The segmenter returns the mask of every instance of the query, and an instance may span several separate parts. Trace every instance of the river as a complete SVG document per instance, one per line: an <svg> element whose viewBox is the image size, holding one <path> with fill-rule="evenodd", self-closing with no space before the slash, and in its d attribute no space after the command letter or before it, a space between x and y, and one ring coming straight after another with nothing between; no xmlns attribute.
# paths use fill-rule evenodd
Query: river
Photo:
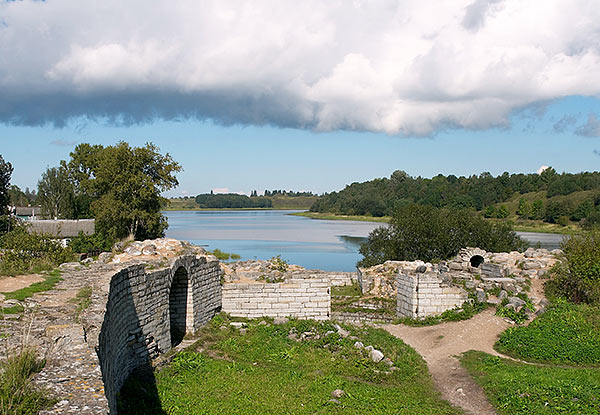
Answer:
<svg viewBox="0 0 600 415"><path fill-rule="evenodd" d="M382 225L381 223L335 220L317 220L288 214L296 211L267 210L253 211L230 211L218 210L214 211L163 211L170 225L165 236L178 239L186 240L210 250L219 249L223 251L240 255L242 260L255 259L268 259L278 255L290 263L297 264L310 269L320 269L330 271L354 271L356 263L362 258L358 251L360 245L372 230ZM519 233L534 246L539 241L543 247L552 248L558 247L562 239L562 235L546 234Z"/></svg>

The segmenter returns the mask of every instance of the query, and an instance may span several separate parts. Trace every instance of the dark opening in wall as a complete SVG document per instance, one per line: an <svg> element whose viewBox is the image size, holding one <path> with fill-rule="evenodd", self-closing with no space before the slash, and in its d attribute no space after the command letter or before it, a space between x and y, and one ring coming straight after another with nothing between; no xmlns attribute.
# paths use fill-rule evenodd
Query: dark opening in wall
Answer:
<svg viewBox="0 0 600 415"><path fill-rule="evenodd" d="M474 255L474 256L470 258L470 262L471 266L477 268L484 262L484 258L480 255Z"/></svg>
<svg viewBox="0 0 600 415"><path fill-rule="evenodd" d="M192 302L187 300L191 294L188 289L189 282L187 272L184 267L179 267L175 273L171 287L169 298L170 330L171 340L171 344L173 347L181 343L186 333L186 324L188 317L188 305Z"/></svg>

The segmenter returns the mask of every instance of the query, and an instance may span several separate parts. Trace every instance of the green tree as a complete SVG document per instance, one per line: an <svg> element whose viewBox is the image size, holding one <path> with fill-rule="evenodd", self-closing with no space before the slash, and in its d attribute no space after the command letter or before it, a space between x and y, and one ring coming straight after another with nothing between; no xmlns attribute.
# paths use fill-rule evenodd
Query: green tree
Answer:
<svg viewBox="0 0 600 415"><path fill-rule="evenodd" d="M519 201L519 203L517 213L520 219L530 219L532 212L532 206L526 199L522 198Z"/></svg>
<svg viewBox="0 0 600 415"><path fill-rule="evenodd" d="M130 235L137 239L143 239L161 237L168 225L160 210L167 200L161 196L161 192L171 189L179 184L174 174L181 171L181 166L173 160L169 154L161 155L158 147L150 143L142 147L131 147L123 141L113 146L79 144L71 154L71 161L61 163L68 171L77 196L81 198L89 198L91 211L96 219L96 231L112 239L120 239Z"/></svg>
<svg viewBox="0 0 600 415"><path fill-rule="evenodd" d="M583 303L600 304L600 229L585 234L572 236L566 240L562 247L564 254L560 262L552 269L552 278L546 287L548 293L566 298L577 303Z"/></svg>
<svg viewBox="0 0 600 415"><path fill-rule="evenodd" d="M6 162L0 154L0 215L8 215L8 208L10 200L9 198L10 182L11 177L13 170L13 168L10 162Z"/></svg>
<svg viewBox="0 0 600 415"><path fill-rule="evenodd" d="M492 204L485 209L484 216L486 218L492 218L496 217L496 210L494 206Z"/></svg>
<svg viewBox="0 0 600 415"><path fill-rule="evenodd" d="M55 219L69 219L74 217L74 188L69 178L69 174L64 166L57 167L49 168L43 173L41 178L38 182L38 201L45 216Z"/></svg>
<svg viewBox="0 0 600 415"><path fill-rule="evenodd" d="M0 234L7 232L10 228L10 219L8 215L8 208L10 200L9 195L10 181L13 170L12 165L4 160L0 154Z"/></svg>
<svg viewBox="0 0 600 415"><path fill-rule="evenodd" d="M470 210L441 209L430 206L412 205L407 205L398 209L393 216L389 227L378 228L370 234L367 242L361 246L360 251L364 258L359 262L359 266L370 266L390 260L415 260L419 259L427 261L447 259L457 254L461 248L468 246L476 246L489 251L500 252L516 250L524 248L526 244L512 231L507 223L493 223L485 220L475 212Z"/></svg>
<svg viewBox="0 0 600 415"><path fill-rule="evenodd" d="M509 212L506 206L507 205L500 205L496 212L496 217L502 219L506 218L509 216Z"/></svg>
<svg viewBox="0 0 600 415"><path fill-rule="evenodd" d="M532 218L538 220L543 219L545 214L544 204L543 201L538 199L533 202L532 207Z"/></svg>

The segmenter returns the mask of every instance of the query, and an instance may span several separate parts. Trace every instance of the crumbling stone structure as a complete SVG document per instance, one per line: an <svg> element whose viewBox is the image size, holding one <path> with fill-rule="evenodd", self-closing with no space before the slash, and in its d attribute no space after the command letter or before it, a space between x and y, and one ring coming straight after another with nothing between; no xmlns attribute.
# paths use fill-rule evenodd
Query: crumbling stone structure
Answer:
<svg viewBox="0 0 600 415"><path fill-rule="evenodd" d="M221 308L220 268L218 261L207 261L205 257L187 255L178 258L167 268L146 272L144 265L135 265L122 269L111 278L109 289L106 295L105 312L98 338L97 352L102 372L106 396L112 413L116 413L116 395L127 377L136 367L147 364L150 360L167 351L181 342L186 333L192 333L212 318Z"/></svg>
<svg viewBox="0 0 600 415"><path fill-rule="evenodd" d="M331 308L330 279L291 279L283 283L257 283L235 284L231 283L223 285L223 296L222 300L223 310L233 316L250 318L267 317L292 317L304 319L326 320L330 318Z"/></svg>
<svg viewBox="0 0 600 415"><path fill-rule="evenodd" d="M420 318L440 314L447 310L459 307L467 300L468 296L467 292L461 288L444 283L435 273L399 273L397 279L397 315L401 317Z"/></svg>

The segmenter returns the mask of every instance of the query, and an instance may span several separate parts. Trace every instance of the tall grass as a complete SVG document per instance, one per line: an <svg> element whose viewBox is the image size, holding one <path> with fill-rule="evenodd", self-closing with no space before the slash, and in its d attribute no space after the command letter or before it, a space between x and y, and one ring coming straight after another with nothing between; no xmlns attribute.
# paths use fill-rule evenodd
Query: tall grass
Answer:
<svg viewBox="0 0 600 415"><path fill-rule="evenodd" d="M36 352L32 349L24 346L20 351L9 356L6 361L0 365L0 415L23 415L36 414L42 409L50 405L53 401L47 397L44 393L33 385L31 379L32 375L38 372L43 368L45 361L37 358Z"/></svg>

